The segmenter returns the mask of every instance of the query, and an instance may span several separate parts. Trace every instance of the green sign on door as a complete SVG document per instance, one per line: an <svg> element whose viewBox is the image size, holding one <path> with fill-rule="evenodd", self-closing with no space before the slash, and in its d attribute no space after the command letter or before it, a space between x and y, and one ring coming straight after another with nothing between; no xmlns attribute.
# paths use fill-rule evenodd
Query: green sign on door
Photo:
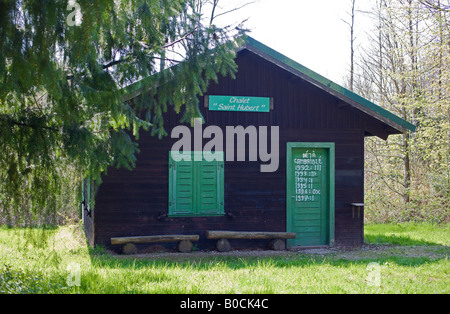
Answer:
<svg viewBox="0 0 450 314"><path fill-rule="evenodd" d="M209 110L216 111L255 112L270 112L271 102L270 98L260 97L231 96L207 96L209 103Z"/></svg>
<svg viewBox="0 0 450 314"><path fill-rule="evenodd" d="M330 143L288 143L287 192L287 204L288 232L293 232L297 234L296 239L288 241L288 245L293 246L306 246L329 245L334 242L334 144Z"/></svg>

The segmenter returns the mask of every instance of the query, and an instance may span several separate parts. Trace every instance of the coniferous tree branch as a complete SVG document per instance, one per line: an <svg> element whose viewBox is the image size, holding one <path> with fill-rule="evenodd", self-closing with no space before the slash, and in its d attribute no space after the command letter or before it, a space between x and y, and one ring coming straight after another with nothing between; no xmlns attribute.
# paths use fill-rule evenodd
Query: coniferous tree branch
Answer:
<svg viewBox="0 0 450 314"><path fill-rule="evenodd" d="M76 171L78 180L87 176L99 182L109 167L133 168L139 148L136 142L140 132L147 130L160 137L165 135L163 114L168 110L183 112L183 121L188 122L199 114L198 96L202 94L211 80L217 80L217 75L233 75L236 70L234 62L236 42L246 31L241 30L230 33L229 29L201 23L201 1L169 0L92 1L76 0L78 6L69 11L66 0L58 0L47 2L13 0L0 2L0 106L0 140L2 151L0 155L0 217L7 217L17 223L34 213L38 215L57 210L61 185L68 171ZM133 106L123 102L123 87L143 79L146 93L134 100ZM161 59L179 65L157 75Z"/></svg>

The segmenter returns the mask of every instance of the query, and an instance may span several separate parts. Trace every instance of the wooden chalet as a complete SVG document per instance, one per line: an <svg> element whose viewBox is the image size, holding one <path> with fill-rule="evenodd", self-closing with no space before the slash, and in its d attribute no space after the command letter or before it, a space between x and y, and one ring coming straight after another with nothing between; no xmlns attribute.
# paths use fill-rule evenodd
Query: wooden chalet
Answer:
<svg viewBox="0 0 450 314"><path fill-rule="evenodd" d="M202 146L192 144L191 161L177 158L171 152L181 139L170 136L172 130L180 125L180 117L172 110L165 115L165 127L170 135L161 140L148 134L142 134L139 143L140 153L134 170L110 169L95 193L95 208L89 208L87 200L93 195L89 184L85 184L83 200L83 219L87 237L91 245L103 245L112 250L131 252L159 249L191 251L193 242L197 249L226 251L231 249L266 248L268 244L274 249L320 246L362 246L364 233L364 138L374 135L386 140L390 135L414 131L414 126L384 109L323 77L252 38L248 38L237 54L238 71L235 79L222 76L217 84L211 84L205 96L201 97L204 125L186 126L194 139L195 127L202 132ZM205 152L197 151L210 141L205 130L223 130L223 151ZM245 140L236 132L231 140L228 127L245 132ZM140 84L130 87L132 98L140 93ZM236 141L236 146L229 146L230 140ZM246 152L239 151L243 144ZM211 161L211 155L218 157ZM272 151L271 160L267 158Z"/></svg>

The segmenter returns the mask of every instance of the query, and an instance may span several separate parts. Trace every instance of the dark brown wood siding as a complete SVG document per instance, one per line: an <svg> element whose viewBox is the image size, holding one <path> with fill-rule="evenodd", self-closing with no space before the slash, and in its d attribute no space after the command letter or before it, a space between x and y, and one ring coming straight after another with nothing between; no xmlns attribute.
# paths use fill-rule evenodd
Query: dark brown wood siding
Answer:
<svg viewBox="0 0 450 314"><path fill-rule="evenodd" d="M199 248L213 248L214 242L205 239L205 230L256 231L286 231L286 143L291 142L333 142L336 146L335 235L336 245L353 246L363 244L363 215L353 217L351 203L364 201L364 125L370 122L371 127L384 127L372 118L349 106L342 106L336 98L267 61L244 50L238 55L237 62L239 69L236 79L224 78L209 87L208 95L233 95L270 97L274 98L274 109L269 113L213 112L201 107L207 126L214 125L221 127L225 131L226 126L280 126L279 169L273 173L260 173L261 162L225 162L225 212L232 213L233 217L160 218L168 212L168 153L177 139L170 139L171 128L179 124L180 117L172 112L166 114L165 122L169 137L160 140L143 133L139 142L140 151L136 167L133 171L109 169L97 194L95 213L95 243L110 246L110 237L176 234L200 234ZM231 243L236 246L261 246L262 242L237 241ZM205 139L203 145L209 140Z"/></svg>

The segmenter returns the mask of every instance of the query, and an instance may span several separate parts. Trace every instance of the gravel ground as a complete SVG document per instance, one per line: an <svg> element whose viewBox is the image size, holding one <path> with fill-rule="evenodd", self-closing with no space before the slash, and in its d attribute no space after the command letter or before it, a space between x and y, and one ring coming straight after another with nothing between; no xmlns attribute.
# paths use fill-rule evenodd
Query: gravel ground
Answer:
<svg viewBox="0 0 450 314"><path fill-rule="evenodd" d="M250 250L223 252L213 251L195 251L191 253L165 252L158 252L130 255L120 255L114 254L117 258L140 258L156 260L161 259L187 260L216 257L275 257L279 256L290 257L299 257L312 256L329 257L339 259L351 260L372 259L387 257L394 255L397 256L411 257L415 258L422 257L432 259L437 259L448 258L450 255L450 246L408 246L386 245L367 245L360 248L353 249L343 248L318 248L294 249L283 251L259 250Z"/></svg>

